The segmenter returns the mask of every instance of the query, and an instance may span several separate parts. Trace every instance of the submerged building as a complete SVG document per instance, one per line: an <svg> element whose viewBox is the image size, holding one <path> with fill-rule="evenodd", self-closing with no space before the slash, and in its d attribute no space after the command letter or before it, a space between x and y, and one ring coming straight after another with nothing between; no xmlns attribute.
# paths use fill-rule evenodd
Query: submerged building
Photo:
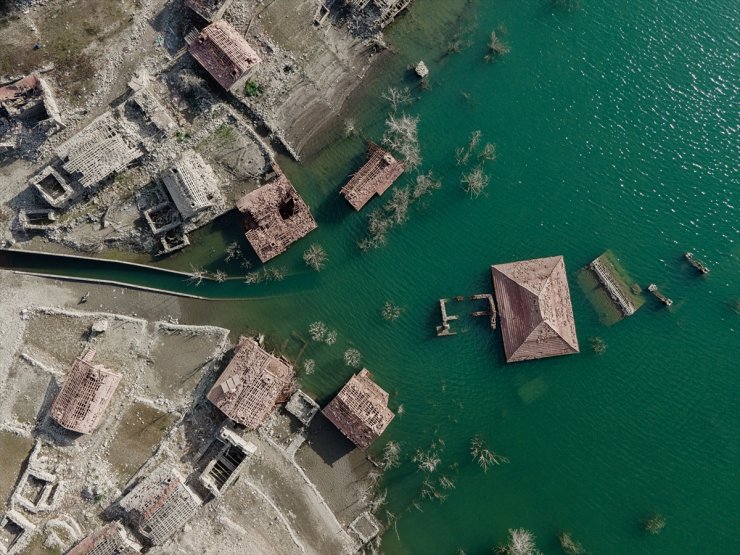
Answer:
<svg viewBox="0 0 740 555"><path fill-rule="evenodd" d="M284 359L276 357L262 349L253 339L242 336L234 350L234 356L209 392L207 398L227 416L234 421L254 430L261 425L272 411L276 404L286 401L290 396L294 375L293 367Z"/></svg>
<svg viewBox="0 0 740 555"><path fill-rule="evenodd" d="M147 476L125 496L120 501L120 507L127 512L130 523L138 533L153 545L161 545L172 535L181 529L202 504L201 499L186 485L183 477L177 470L161 466Z"/></svg>
<svg viewBox="0 0 740 555"><path fill-rule="evenodd" d="M355 210L361 210L374 195L382 195L404 171L404 165L395 159L391 154L377 145L371 142L368 147L368 160L358 172L354 174L348 183L342 188L340 192Z"/></svg>
<svg viewBox="0 0 740 555"><path fill-rule="evenodd" d="M245 236L261 261L265 262L282 253L292 244L318 227L309 208L283 173L276 168L277 177L272 181L247 194L237 201L236 207L244 216Z"/></svg>
<svg viewBox="0 0 740 555"><path fill-rule="evenodd" d="M67 374L60 392L54 401L51 408L51 417L64 428L80 433L87 434L92 433L102 420L105 412L123 375L99 365L91 364L96 351L92 349L83 356L76 359L71 370Z"/></svg>
<svg viewBox="0 0 740 555"><path fill-rule="evenodd" d="M352 377L332 401L321 412L349 439L360 449L365 449L380 436L394 418L394 413L387 407L389 394L372 381L370 372L366 368Z"/></svg>
<svg viewBox="0 0 740 555"><path fill-rule="evenodd" d="M130 538L121 523L114 521L88 535L81 541L66 553L66 555L135 555L141 553L142 546Z"/></svg>
<svg viewBox="0 0 740 555"><path fill-rule="evenodd" d="M198 62L224 89L228 90L232 88L236 82L246 75L249 70L261 62L261 58L243 37L226 21L221 19L204 28L194 41L189 45L189 52Z"/></svg>
<svg viewBox="0 0 740 555"><path fill-rule="evenodd" d="M578 353L579 349L563 256L555 256L492 266L492 276L507 362L512 362Z"/></svg>

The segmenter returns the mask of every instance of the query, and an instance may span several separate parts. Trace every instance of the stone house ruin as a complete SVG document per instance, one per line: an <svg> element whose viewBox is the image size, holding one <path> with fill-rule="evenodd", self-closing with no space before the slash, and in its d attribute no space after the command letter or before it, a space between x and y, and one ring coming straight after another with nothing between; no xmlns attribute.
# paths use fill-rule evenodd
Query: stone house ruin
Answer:
<svg viewBox="0 0 740 555"><path fill-rule="evenodd" d="M563 256L555 256L492 266L492 277L498 308L507 362L511 362L577 353L579 349Z"/></svg>
<svg viewBox="0 0 740 555"><path fill-rule="evenodd" d="M64 206L75 196L83 191L99 184L104 180L123 170L134 161L143 156L144 152L137 143L138 141L124 132L111 112L106 112L97 118L79 133L68 140L57 148L55 161L30 180L30 184L40 193L45 202L56 208Z"/></svg>
<svg viewBox="0 0 740 555"><path fill-rule="evenodd" d="M204 210L216 204L222 204L223 200L218 188L216 176L212 169L199 154L191 150L186 153L171 167L165 170L160 177L178 211L185 220L192 218Z"/></svg>
<svg viewBox="0 0 740 555"><path fill-rule="evenodd" d="M330 403L321 412L349 439L360 449L365 449L380 436L394 418L394 414L387 406L389 397L387 392L373 382L370 372L366 369L362 371L352 377Z"/></svg>
<svg viewBox="0 0 740 555"><path fill-rule="evenodd" d="M382 195L404 171L404 165L395 159L391 154L374 143L370 142L368 146L368 152L369 156L367 161L358 172L354 174L348 183L339 191L356 211L361 210L373 195Z"/></svg>
<svg viewBox="0 0 740 555"><path fill-rule="evenodd" d="M67 429L84 434L92 433L102 420L105 412L123 375L106 368L101 365L93 365L92 360L96 351L92 349L83 356L76 359L71 369L67 374L60 392L54 401L51 408L51 416L58 424Z"/></svg>
<svg viewBox="0 0 740 555"><path fill-rule="evenodd" d="M285 359L276 357L262 349L253 339L242 336L235 348L233 357L224 371L217 380L207 395L208 399L230 419L252 430L260 426L278 403L285 402L290 396L294 375L293 367Z"/></svg>
<svg viewBox="0 0 740 555"><path fill-rule="evenodd" d="M315 415L320 409L319 405L309 396L299 388L291 397L286 406L286 411L298 419L304 426L308 426Z"/></svg>
<svg viewBox="0 0 740 555"><path fill-rule="evenodd" d="M58 108L51 90L45 80L35 74L31 74L17 81L0 88L0 116L12 120L25 120L35 124L46 121L51 129L63 126Z"/></svg>
<svg viewBox="0 0 740 555"><path fill-rule="evenodd" d="M242 466L246 462L256 453L257 447L252 443L243 439L233 431L224 425L219 432L217 441L221 446L215 458L211 460L199 479L202 485L215 497L220 496L235 481Z"/></svg>
<svg viewBox="0 0 740 555"><path fill-rule="evenodd" d="M261 62L261 58L242 36L226 21L222 19L207 26L189 46L189 52L196 60L224 89L229 90L250 71L249 70Z"/></svg>
<svg viewBox="0 0 740 555"><path fill-rule="evenodd" d="M34 514L52 511L59 506L63 493L63 486L57 476L45 468L41 462L38 455L41 448L41 443L37 441L28 459L25 470L18 481L11 497L11 506L20 507L28 513Z"/></svg>
<svg viewBox="0 0 740 555"><path fill-rule="evenodd" d="M220 19L231 4L233 0L185 0L185 5L205 20L210 22L215 21Z"/></svg>
<svg viewBox="0 0 740 555"><path fill-rule="evenodd" d="M346 2L354 11L372 21L381 29L392 23L396 16L410 4L412 0L346 0Z"/></svg>
<svg viewBox="0 0 740 555"><path fill-rule="evenodd" d="M128 513L128 518L135 531L153 545L160 545L184 526L202 504L201 499L186 485L183 477L177 470L161 466L146 477L118 502L120 507Z"/></svg>
<svg viewBox="0 0 740 555"><path fill-rule="evenodd" d="M30 541L36 526L16 511L10 510L4 515L0 521L0 554L5 555L14 555L22 553Z"/></svg>
<svg viewBox="0 0 740 555"><path fill-rule="evenodd" d="M88 535L74 547L68 551L66 555L135 555L141 553L142 546L129 537L124 527L118 521L114 521Z"/></svg>
<svg viewBox="0 0 740 555"><path fill-rule="evenodd" d="M317 227L309 208L283 173L276 167L275 169L277 176L274 180L249 193L237 201L236 207L244 216L245 236L261 261L265 262L282 253L292 244L306 235Z"/></svg>

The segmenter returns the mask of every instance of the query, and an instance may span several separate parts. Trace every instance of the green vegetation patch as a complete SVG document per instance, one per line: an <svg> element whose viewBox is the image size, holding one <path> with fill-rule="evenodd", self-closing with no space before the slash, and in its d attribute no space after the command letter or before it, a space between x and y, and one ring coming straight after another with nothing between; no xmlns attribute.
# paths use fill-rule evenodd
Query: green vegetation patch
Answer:
<svg viewBox="0 0 740 555"><path fill-rule="evenodd" d="M258 97L263 94L264 90L263 86L255 81L251 80L248 80L245 85L244 92L245 96L250 97Z"/></svg>

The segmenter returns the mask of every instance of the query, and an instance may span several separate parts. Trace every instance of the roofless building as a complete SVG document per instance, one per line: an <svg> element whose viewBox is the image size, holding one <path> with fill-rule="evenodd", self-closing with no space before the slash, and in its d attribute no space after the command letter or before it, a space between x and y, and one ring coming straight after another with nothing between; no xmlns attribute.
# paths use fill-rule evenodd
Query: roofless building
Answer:
<svg viewBox="0 0 740 555"><path fill-rule="evenodd" d="M282 253L291 245L315 229L317 225L307 205L284 174L276 167L277 178L262 186L239 199L236 204L237 209L244 215L245 236L261 261L265 262Z"/></svg>
<svg viewBox="0 0 740 555"><path fill-rule="evenodd" d="M404 171L404 165L394 158L391 154L374 143L370 142L368 146L368 160L358 172L354 174L348 183L342 188L340 192L355 210L359 211L375 195L382 195Z"/></svg>
<svg viewBox="0 0 740 555"><path fill-rule="evenodd" d="M232 420L253 430L261 425L272 411L276 404L287 400L290 395L294 374L293 367L283 359L276 357L262 349L253 339L242 336L235 349L233 358L207 395L208 399Z"/></svg>
<svg viewBox="0 0 740 555"><path fill-rule="evenodd" d="M360 449L365 449L380 436L394 418L394 414L387 406L389 396L387 392L373 382L370 372L366 369L362 371L352 377L332 401L324 408L323 413L338 429Z"/></svg>
<svg viewBox="0 0 740 555"><path fill-rule="evenodd" d="M92 360L96 351L92 349L83 356L76 359L70 371L66 377L63 385L51 408L51 416L64 428L80 433L89 434L99 425L121 379L122 375L106 368L101 365L92 365Z"/></svg>
<svg viewBox="0 0 740 555"><path fill-rule="evenodd" d="M88 535L74 547L68 551L66 555L135 555L141 553L142 546L133 540L129 538L123 526L119 522L114 521Z"/></svg>
<svg viewBox="0 0 740 555"><path fill-rule="evenodd" d="M507 362L512 362L578 353L579 349L563 257L555 256L492 266L492 275L502 332Z"/></svg>

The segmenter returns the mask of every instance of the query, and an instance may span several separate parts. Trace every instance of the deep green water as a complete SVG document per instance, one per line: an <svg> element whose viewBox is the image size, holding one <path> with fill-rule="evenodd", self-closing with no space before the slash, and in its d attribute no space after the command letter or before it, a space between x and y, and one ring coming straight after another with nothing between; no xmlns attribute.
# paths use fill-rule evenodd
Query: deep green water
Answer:
<svg viewBox="0 0 740 555"><path fill-rule="evenodd" d="M738 132L740 7L725 0L621 3L583 0L575 12L553 7L547 0L420 0L387 34L398 51L351 113L364 136L379 140L388 105L376 97L388 84L416 86L405 66L423 58L431 70L431 90L414 90L420 99L406 109L419 117L424 171L432 169L445 185L422 205L413 207L409 223L392 231L386 248L361 255L356 246L365 226L365 213L355 214L337 193L365 156L363 139L334 136L318 154L300 166L283 160L284 169L314 210L320 229L270 264L288 270L284 282L247 286L240 280L194 288L178 277L69 264L65 270L219 297L253 297L247 302L192 303L189 317L241 329L260 329L290 353L296 353L311 321L322 320L340 334L334 347L310 343L303 355L317 360L317 373L302 378L306 388L326 403L352 373L341 361L345 347L355 345L380 385L390 391L392 408L404 407L374 450L391 439L401 443L405 464L387 474L388 509L399 518L382 546L388 554L489 553L512 526L532 529L543 552L558 553L557 532L568 529L591 553L739 553L739 366ZM576 356L505 365L500 334L465 316L472 306L451 304L450 311L461 315L455 338L435 338L438 298L490 291L490 264L557 254L565 255L581 352ZM609 247L641 285L655 282L675 303L669 310L650 297L635 316L606 328L576 282L575 272ZM492 181L484 197L469 200L461 190L453 152L476 129L497 146L499 159L487 167ZM239 237L239 219L228 217L194 236L193 246L164 265L186 269L192 264L244 273L220 260L224 245ZM438 472L456 481L445 501L422 499L420 493L425 475L409 460L415 450L444 442ZM469 458L469 440L477 434L511 462L483 473ZM491 65L483 60L490 31L502 25L512 52ZM328 267L320 275L305 268L300 255L311 242L321 242L330 256ZM668 522L660 536L646 536L639 521L658 511ZM388 298L405 309L398 323L383 322L379 311ZM702 278L680 258L689 249L713 269ZM598 356L589 349L589 337L603 337L608 351ZM461 53L443 55L456 31L464 44Z"/></svg>

